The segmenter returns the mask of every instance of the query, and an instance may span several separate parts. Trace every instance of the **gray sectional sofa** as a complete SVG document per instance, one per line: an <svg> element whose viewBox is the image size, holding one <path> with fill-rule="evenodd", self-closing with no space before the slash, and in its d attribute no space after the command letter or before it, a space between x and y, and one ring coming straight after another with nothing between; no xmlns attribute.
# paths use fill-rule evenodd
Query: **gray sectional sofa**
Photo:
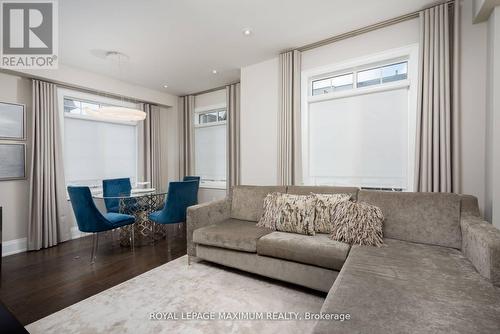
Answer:
<svg viewBox="0 0 500 334"><path fill-rule="evenodd" d="M480 218L476 197L443 193L407 193L370 191L347 187L264 186L236 186L226 199L194 206L188 209L187 222L188 255L276 279L289 282L328 293L321 312L330 313L350 313L350 321L317 321L313 333L500 333L500 231ZM311 236L273 231L255 226L263 211L263 200L268 193L277 191L296 194L323 193L350 193L352 198L379 206L384 214L384 248L352 246L329 239L324 233Z"/></svg>

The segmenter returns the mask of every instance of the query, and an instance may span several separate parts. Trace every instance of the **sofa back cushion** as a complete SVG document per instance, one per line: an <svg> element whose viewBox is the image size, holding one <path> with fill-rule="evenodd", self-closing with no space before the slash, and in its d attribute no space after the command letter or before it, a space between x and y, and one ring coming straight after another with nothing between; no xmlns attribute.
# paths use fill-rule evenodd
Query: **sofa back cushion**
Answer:
<svg viewBox="0 0 500 334"><path fill-rule="evenodd" d="M461 249L461 239L460 220L461 198L459 195L447 193L423 193L389 192L361 190L358 195L358 200L377 206L381 209L385 218L383 228L384 237L420 243L430 244Z"/></svg>
<svg viewBox="0 0 500 334"><path fill-rule="evenodd" d="M286 186L235 186L232 191L232 199L231 218L258 222L263 213L263 206L266 195L273 192L286 192Z"/></svg>
<svg viewBox="0 0 500 334"><path fill-rule="evenodd" d="M357 198L357 194L360 188L352 187L347 187L325 186L287 186L287 193L292 194L303 195L307 195L311 193L320 194L342 194L340 193L351 194L351 199L356 200Z"/></svg>

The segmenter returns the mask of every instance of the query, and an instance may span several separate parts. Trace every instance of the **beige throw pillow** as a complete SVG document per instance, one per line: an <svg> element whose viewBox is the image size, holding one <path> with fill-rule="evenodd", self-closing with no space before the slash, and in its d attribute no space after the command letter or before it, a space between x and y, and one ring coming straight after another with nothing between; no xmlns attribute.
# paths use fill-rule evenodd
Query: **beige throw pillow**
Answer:
<svg viewBox="0 0 500 334"><path fill-rule="evenodd" d="M332 219L332 230L330 238L334 240L344 242L353 245L363 245L380 247L383 243L383 225L384 217L380 208L363 202L355 202L347 201L339 204L333 214Z"/></svg>
<svg viewBox="0 0 500 334"><path fill-rule="evenodd" d="M314 224L315 226L315 232L322 233L331 233L332 227L332 216L340 203L345 202L350 200L351 194L312 194L316 196L316 203Z"/></svg>
<svg viewBox="0 0 500 334"><path fill-rule="evenodd" d="M310 235L314 235L314 221L316 197L313 195L298 195L279 193L272 193L267 195L264 201L264 211L262 216L256 226L263 227L279 231Z"/></svg>

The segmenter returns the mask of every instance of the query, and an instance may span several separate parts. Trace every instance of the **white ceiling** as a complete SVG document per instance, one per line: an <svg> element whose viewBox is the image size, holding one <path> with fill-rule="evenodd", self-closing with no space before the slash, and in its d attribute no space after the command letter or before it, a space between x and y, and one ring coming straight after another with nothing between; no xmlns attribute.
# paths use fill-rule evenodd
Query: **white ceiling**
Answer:
<svg viewBox="0 0 500 334"><path fill-rule="evenodd" d="M128 82L178 95L196 92L239 80L239 68L271 58L282 50L303 45L416 10L436 1L432 0L293 0L282 1L272 0L114 0L60 0L59 5L60 30L59 41L61 63L98 73L108 75ZM115 50L127 54L130 58L120 66L103 56L104 51ZM242 32L247 27L251 28L253 33L250 37L245 37ZM217 69L218 75L211 74L212 69ZM165 90L163 84L169 84Z"/></svg>

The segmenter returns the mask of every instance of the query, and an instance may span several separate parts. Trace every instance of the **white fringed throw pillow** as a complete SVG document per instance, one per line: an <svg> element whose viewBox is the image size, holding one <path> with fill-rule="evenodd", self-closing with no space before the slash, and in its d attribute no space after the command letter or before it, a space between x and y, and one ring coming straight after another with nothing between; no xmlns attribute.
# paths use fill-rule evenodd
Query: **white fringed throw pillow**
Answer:
<svg viewBox="0 0 500 334"><path fill-rule="evenodd" d="M279 199L282 193L274 192L267 195L264 200L263 209L263 213L257 224L258 227L268 228L276 231L276 223L279 218L280 214L280 206Z"/></svg>
<svg viewBox="0 0 500 334"><path fill-rule="evenodd" d="M276 224L276 230L284 232L288 232L309 235L315 235L314 226L314 222L316 198L314 195L305 195L283 194L278 199L280 210L280 216Z"/></svg>
<svg viewBox="0 0 500 334"><path fill-rule="evenodd" d="M331 233L332 227L332 216L335 212L340 203L345 202L350 200L351 194L313 194L316 198L315 219L314 217L315 232L322 233Z"/></svg>
<svg viewBox="0 0 500 334"><path fill-rule="evenodd" d="M382 211L378 207L362 202L355 202L347 201L339 204L333 213L332 218L332 229L330 239L347 243L351 245L357 245L374 246L379 247L383 245L383 225L384 217Z"/></svg>
<svg viewBox="0 0 500 334"><path fill-rule="evenodd" d="M272 193L265 196L264 203L263 214L256 226L279 231L310 235L314 235L314 221L316 197L313 195L298 195L282 193Z"/></svg>

